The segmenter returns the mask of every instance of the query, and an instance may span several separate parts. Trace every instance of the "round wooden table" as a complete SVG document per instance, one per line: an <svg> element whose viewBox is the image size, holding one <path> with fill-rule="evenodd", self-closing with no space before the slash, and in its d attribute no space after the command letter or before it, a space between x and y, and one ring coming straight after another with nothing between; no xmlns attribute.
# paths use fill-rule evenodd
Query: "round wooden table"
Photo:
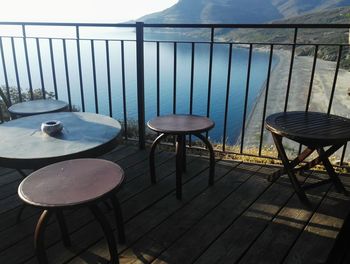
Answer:
<svg viewBox="0 0 350 264"><path fill-rule="evenodd" d="M334 115L329 115L325 113L293 111L291 112L284 112L273 114L266 118L265 128L270 131L281 159L284 166L284 170L288 175L296 192L301 200L307 200L304 190L305 189L321 185L319 184L301 186L295 175L295 171L309 169L322 162L326 169L330 179L322 182L323 183L333 182L340 193L346 191L334 170L329 160L331 155L350 140L350 119ZM283 136L297 142L307 147L304 151L297 156L294 160L290 161L287 156L282 141ZM318 153L318 157L299 168L294 168L311 155L316 150ZM323 147L331 146L325 151Z"/></svg>
<svg viewBox="0 0 350 264"><path fill-rule="evenodd" d="M168 135L172 135L176 136L176 195L179 200L182 196L182 171L186 171L186 135L194 135L204 142L209 151L210 157L210 162L209 185L212 185L214 181L215 159L213 148L209 141L200 133L206 132L213 128L215 124L213 121L206 117L194 115L166 115L157 117L147 122L147 124L150 129L161 134L155 139L151 147L150 154L150 174L152 183L156 183L155 166L154 153L155 155L155 149L160 140Z"/></svg>
<svg viewBox="0 0 350 264"><path fill-rule="evenodd" d="M116 146L121 127L120 123L116 120L107 116L92 113L70 112L61 112L59 113L53 113L29 116L6 122L0 125L0 166L18 169L37 169L50 164L61 161L75 158L96 157L106 153L111 150ZM49 120L58 120L62 122L63 126L62 132L54 136L48 136L40 130L41 124Z"/></svg>
<svg viewBox="0 0 350 264"><path fill-rule="evenodd" d="M36 253L39 263L48 263L44 245L44 234L46 225L51 215L56 214L61 229L64 246L69 247L71 243L62 211L66 209L72 209L81 206L87 206L100 224L106 238L108 245L111 259L111 263L119 263L116 243L112 231L108 222L98 207L98 202L110 199L112 203L115 213L120 243L125 243L125 236L121 209L115 193L123 181L124 177L124 171L116 164L109 161L98 159L75 159L52 164L42 168L34 172L24 179L19 186L18 191L19 196L25 203L44 210L38 221L35 232L34 244Z"/></svg>
<svg viewBox="0 0 350 264"><path fill-rule="evenodd" d="M8 108L8 110L12 117L21 117L40 114L56 112L60 112L63 111L68 110L69 106L66 102L58 100L48 99L41 99L37 100L33 100L14 104Z"/></svg>

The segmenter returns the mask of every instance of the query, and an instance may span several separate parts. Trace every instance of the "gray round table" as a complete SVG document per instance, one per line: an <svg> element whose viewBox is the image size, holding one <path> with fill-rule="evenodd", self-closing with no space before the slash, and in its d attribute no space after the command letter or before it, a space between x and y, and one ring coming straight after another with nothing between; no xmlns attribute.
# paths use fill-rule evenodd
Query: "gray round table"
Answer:
<svg viewBox="0 0 350 264"><path fill-rule="evenodd" d="M67 103L63 101L50 99L40 99L38 100L33 100L14 104L8 108L9 113L13 116L16 117L21 117L40 114L56 112L60 112L66 110L68 110L68 103Z"/></svg>
<svg viewBox="0 0 350 264"><path fill-rule="evenodd" d="M18 169L37 169L53 163L69 159L78 158L97 157L113 149L117 144L117 140L121 130L121 126L118 121L107 116L91 113L69 112L61 112L29 116L10 121L0 125L0 166ZM54 136L49 136L40 131L41 123L50 120L58 120L62 122L64 127L61 133Z"/></svg>

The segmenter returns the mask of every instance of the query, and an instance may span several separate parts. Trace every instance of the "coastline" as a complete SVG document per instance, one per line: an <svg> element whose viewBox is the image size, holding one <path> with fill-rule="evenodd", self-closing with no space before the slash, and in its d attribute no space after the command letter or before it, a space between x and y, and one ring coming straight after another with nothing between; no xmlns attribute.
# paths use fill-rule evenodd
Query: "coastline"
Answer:
<svg viewBox="0 0 350 264"><path fill-rule="evenodd" d="M266 117L270 114L283 111L284 109L290 64L291 54L289 51L281 50L275 50L274 55L278 56L279 60L271 72L266 111ZM306 103L309 90L313 57L299 56L295 56L287 108L288 111L296 111L294 110L304 111L306 107ZM335 74L336 62L325 61L321 59L317 59L316 67L312 89L309 111L327 112L329 102ZM263 85L253 108L247 119L245 136L244 141L244 148L246 149L259 147L262 120L266 88L266 80ZM350 72L342 69L339 69L336 87L331 110L331 114L339 115L350 118L350 97L347 92L350 87ZM274 145L270 133L263 128L263 147L270 148ZM286 140L289 149L295 149L298 144L294 144L290 141ZM236 142L240 142L241 135Z"/></svg>

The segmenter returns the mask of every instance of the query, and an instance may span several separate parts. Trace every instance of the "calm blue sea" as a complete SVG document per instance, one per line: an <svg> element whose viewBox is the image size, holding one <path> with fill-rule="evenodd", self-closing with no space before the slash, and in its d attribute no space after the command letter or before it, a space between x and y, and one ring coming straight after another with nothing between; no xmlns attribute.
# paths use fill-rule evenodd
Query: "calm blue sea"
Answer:
<svg viewBox="0 0 350 264"><path fill-rule="evenodd" d="M173 110L173 102L174 88L176 92L176 113L189 113L190 105L191 61L191 44L185 43L178 43L176 53L176 80L174 80L174 43L160 43L160 114L170 114ZM231 78L229 88L229 100L227 130L227 143L234 143L241 131L246 87L249 50L244 48L234 48L232 53ZM209 134L210 138L218 143L223 141L223 134L228 72L229 52L229 46L225 44L215 44L213 51L213 61L211 87L210 116L215 122L216 126ZM206 115L207 109L209 73L209 44L195 44L193 114ZM123 102L121 66L121 41L110 41L109 46L112 94L113 117L123 120ZM131 120L137 119L136 73L136 65L135 42L127 40L124 44L125 54L125 77L127 118ZM156 86L157 82L156 67L156 44L152 42L146 42L144 51L145 57L145 90L146 120L156 116ZM106 48L105 40L94 41L98 111L103 114L109 114ZM248 116L267 76L269 53L261 51L253 50L248 99ZM91 45L91 41L82 39L81 44L82 74L86 111L95 112L96 108L94 91L93 64ZM76 44L76 40L67 40L66 44L70 89L73 104L81 108L80 90ZM67 80L65 70L63 41L58 39L53 41L54 58L59 99L68 101ZM46 90L50 91L54 90L49 44L49 39L41 39L39 42L44 84ZM32 81L34 89L42 87L41 83L38 51L35 38L27 40ZM15 48L19 75L20 87L24 90L28 89L29 85L22 39L15 39ZM6 63L6 72L11 86L17 86L11 42L10 38L3 38L4 56ZM0 65L0 84L5 86L3 65ZM273 64L277 63L277 58L273 58Z"/></svg>

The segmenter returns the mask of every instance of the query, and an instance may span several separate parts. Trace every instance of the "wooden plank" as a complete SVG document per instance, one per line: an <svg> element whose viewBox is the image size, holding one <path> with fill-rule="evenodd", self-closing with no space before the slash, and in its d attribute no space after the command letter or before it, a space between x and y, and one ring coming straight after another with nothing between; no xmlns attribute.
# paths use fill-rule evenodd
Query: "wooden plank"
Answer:
<svg viewBox="0 0 350 264"><path fill-rule="evenodd" d="M231 226L215 240L213 244L203 253L195 263L198 264L225 263L233 263L239 260L244 253L265 229L273 218L293 195L294 191L290 184L289 178L285 175L283 175L262 194ZM264 174L267 172L265 168Z"/></svg>
<svg viewBox="0 0 350 264"><path fill-rule="evenodd" d="M140 257L150 263L173 243L199 222L201 218L207 214L230 195L250 178L255 173L240 170L239 168L235 168L220 179L212 186L206 189L202 194L195 197L191 202L187 204L180 210L178 210L158 226L149 232L127 250L123 252L120 256L122 263L125 263L137 261ZM186 188L191 192L193 188ZM134 253L139 251L139 254ZM218 165L217 170L220 168Z"/></svg>
<svg viewBox="0 0 350 264"><path fill-rule="evenodd" d="M1 177L1 176L6 175L4 174L10 173L14 170L13 169L2 167L0 167L0 179Z"/></svg>
<svg viewBox="0 0 350 264"><path fill-rule="evenodd" d="M326 263L335 244L337 238L346 218L349 214L350 208L350 197L337 192L334 187L332 187L311 219L303 231L303 232L293 247L289 252L287 257L284 263ZM350 182L349 177L340 177L345 187L349 190ZM330 263L337 263L331 260L330 259ZM348 247L346 244L346 252Z"/></svg>
<svg viewBox="0 0 350 264"><path fill-rule="evenodd" d="M15 170L9 169L5 173L0 176L0 184L1 186L4 185L11 183L15 181L22 180L22 176Z"/></svg>
<svg viewBox="0 0 350 264"><path fill-rule="evenodd" d="M123 202L133 197L147 189L151 188L152 184L150 180L148 161L147 163L147 169L140 170L141 174L139 174L140 177L135 178L132 180L132 184L126 184L122 185L118 191L118 195ZM171 176L175 171L175 163L174 165L175 160L171 158L169 159L168 152L164 162L158 165L157 169L159 172L157 176L158 182L165 178ZM190 164L193 159L188 159L188 164ZM158 159L158 162L162 162L162 159ZM148 173L141 173L146 170ZM126 178L129 177L127 173Z"/></svg>
<svg viewBox="0 0 350 264"><path fill-rule="evenodd" d="M16 180L8 184L4 185L0 185L0 200L3 199L4 199L16 193L17 193L18 187L21 181L20 180Z"/></svg>
<svg viewBox="0 0 350 264"><path fill-rule="evenodd" d="M128 167L128 174L125 180L125 182L129 182L142 175L148 175L145 177L149 177L149 181L150 181L149 170L149 163L148 152L147 154L147 158L135 164L134 164L130 167ZM173 153L165 152L158 152L155 154L156 158L156 163L159 165L169 161L175 157ZM176 162L173 159L172 162Z"/></svg>
<svg viewBox="0 0 350 264"><path fill-rule="evenodd" d="M310 202L308 205L300 201L297 195L294 194L292 198L288 202L269 224L267 228L262 232L258 238L241 259L239 263L267 263L271 264L276 263L281 263L292 246L298 238L304 228L312 216L312 215L321 202L324 196L330 187L330 185L328 184L320 187L309 190L306 194ZM317 176L311 175L306 181L306 183L312 183L320 181L320 178L325 179L324 175Z"/></svg>
<svg viewBox="0 0 350 264"><path fill-rule="evenodd" d="M118 145L117 147L110 152L101 156L101 158L109 160L114 162L127 157L136 153L137 153L138 149L136 146L130 145Z"/></svg>
<svg viewBox="0 0 350 264"><path fill-rule="evenodd" d="M216 207L208 214L203 217L196 225L175 242L156 259L153 263L191 263L196 260L215 239L230 226L232 222L242 214L264 191L271 183L267 181L265 175L255 174L250 178L234 192Z"/></svg>
<svg viewBox="0 0 350 264"><path fill-rule="evenodd" d="M257 165L243 164L239 166L244 170L240 176L228 177L238 173L234 170L225 174L230 168L218 165L216 173L217 178L214 186L208 188L208 160L201 158L195 161L189 157L190 175L184 175L183 200L178 202L175 197L175 185L173 153L157 153L156 162L159 182L155 186L151 185L148 173L148 151L140 151L134 146L114 150L119 158L118 163L125 168L128 181L124 184L118 195L122 203L123 209L130 206L125 225L127 233L127 245L119 245L120 263L147 263L151 261L173 263L282 263L316 263L311 260L324 263L334 242L334 238L344 222L344 215L349 209L346 199L331 190L320 201L311 212L306 220L302 220L306 213L293 202L294 197L288 201L291 194L289 179L283 176L270 186L266 179L271 169ZM107 247L100 228L86 209L66 211L68 228L73 240L73 247L67 251L62 244L56 221L52 221L47 228L46 244L48 248L50 263L105 263L108 258ZM25 209L23 222L17 226L14 222L17 211L16 207L0 215L0 263L37 263L33 249L33 233L39 210ZM13 181L13 174L2 185L0 175L0 202L3 206L14 201L4 199L15 195L19 179ZM324 186L306 192L314 199L318 199L320 190ZM116 235L113 213L109 210L106 214ZM243 183L239 178L254 174L258 167L260 171ZM231 162L218 162L227 166L232 168ZM257 253L258 257L248 258L249 254ZM269 251L281 251L274 260L275 254ZM230 197L239 192L242 193L234 199ZM101 208L107 211L102 203Z"/></svg>
<svg viewBox="0 0 350 264"><path fill-rule="evenodd" d="M135 215L169 194L172 193L176 186L175 181L175 173L171 173L170 177L166 177L158 181L157 180L157 184L151 185L148 189L136 196L134 196L130 199L123 205L125 209L124 211L124 218L126 222ZM208 168L209 164L207 162L203 162L201 159L197 158L191 161L190 156L187 160L191 163L187 167L187 172L182 176L183 184L192 178L196 176L201 172ZM158 169L158 170L159 174L163 171ZM165 170L166 168L162 169Z"/></svg>

